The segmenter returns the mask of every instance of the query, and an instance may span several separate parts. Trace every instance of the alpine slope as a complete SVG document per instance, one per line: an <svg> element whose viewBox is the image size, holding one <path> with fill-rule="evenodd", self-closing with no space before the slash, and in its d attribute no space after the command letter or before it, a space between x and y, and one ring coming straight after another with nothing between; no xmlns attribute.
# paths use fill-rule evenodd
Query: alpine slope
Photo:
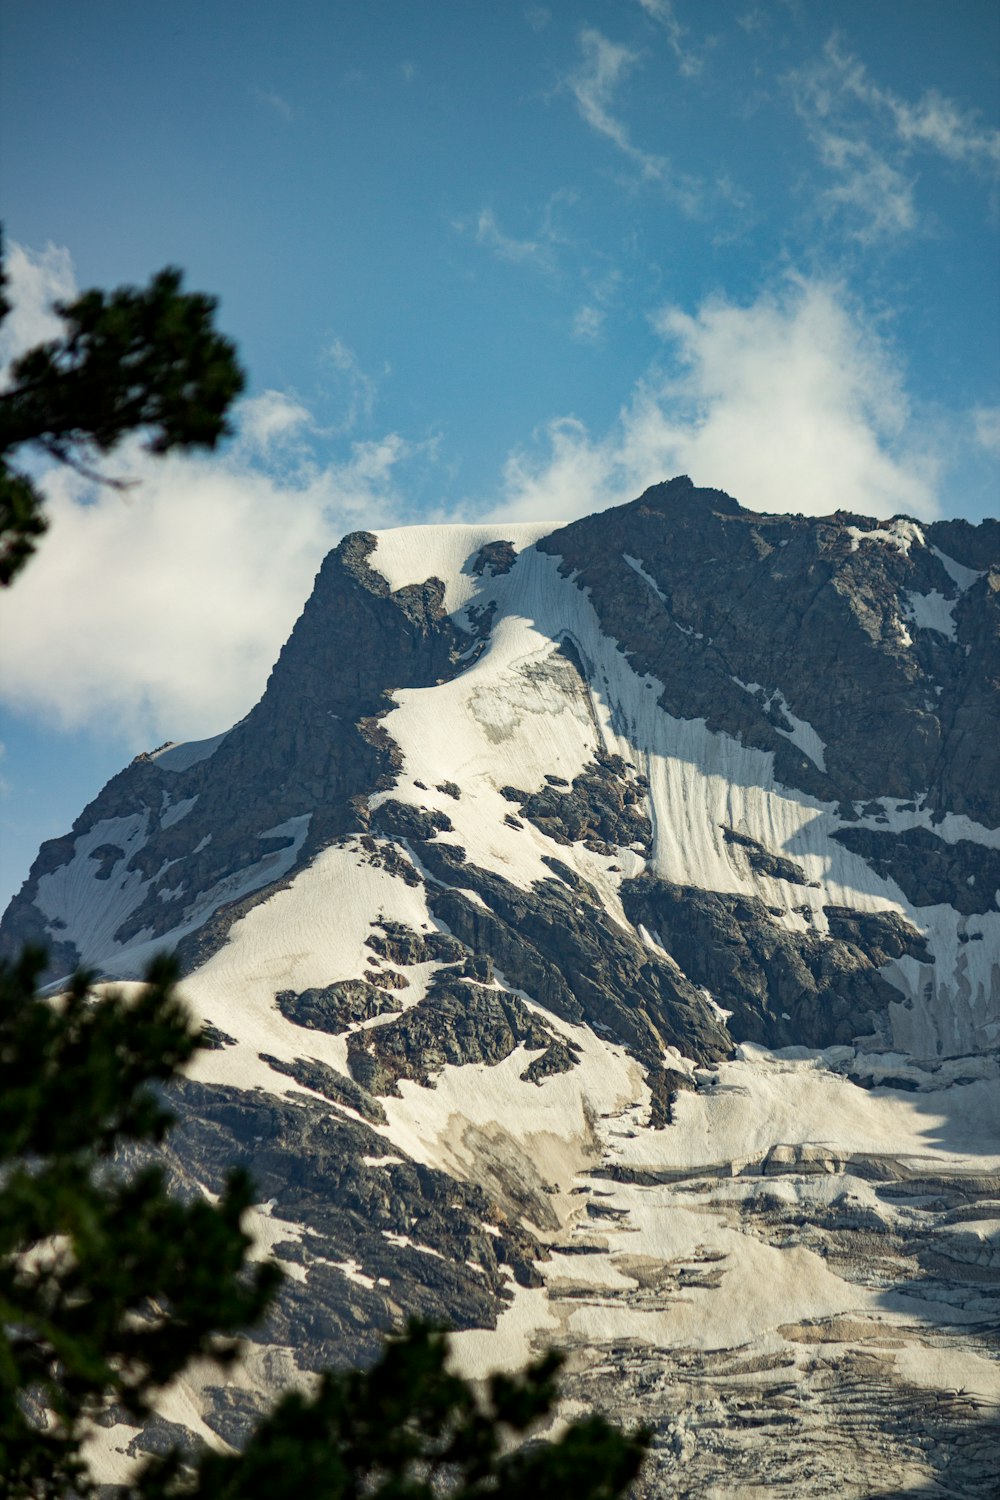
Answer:
<svg viewBox="0 0 1000 1500"><path fill-rule="evenodd" d="M550 1343L569 1351L563 1403L654 1429L642 1497L986 1496L997 1493L1000 1389L1000 524L756 514L682 476L620 507L565 525L423 526L349 536L328 556L258 705L228 733L143 754L112 780L63 838L46 843L0 925L0 950L45 942L54 985L81 961L110 981L137 982L152 952L175 948L186 974L182 990L212 1041L175 1094L179 1120L166 1148L177 1183L213 1194L233 1164L247 1165L257 1184L256 1243L289 1273L280 1304L227 1385L206 1369L166 1393L152 1425L106 1427L96 1438L111 1482L166 1433L237 1446L274 1391L319 1369L372 1358L383 1332L418 1314L453 1326L455 1360L471 1376L518 1365Z"/></svg>

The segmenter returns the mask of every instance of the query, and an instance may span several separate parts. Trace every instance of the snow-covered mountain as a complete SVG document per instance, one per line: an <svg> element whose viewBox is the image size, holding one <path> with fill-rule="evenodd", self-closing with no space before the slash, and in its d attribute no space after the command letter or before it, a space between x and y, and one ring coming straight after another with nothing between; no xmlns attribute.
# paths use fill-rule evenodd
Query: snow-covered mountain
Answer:
<svg viewBox="0 0 1000 1500"><path fill-rule="evenodd" d="M215 1039L182 1088L170 1153L179 1180L214 1192L234 1161L250 1166L260 1189L259 1240L291 1273L286 1295L230 1387L197 1380L167 1400L162 1421L236 1442L264 1392L301 1372L366 1357L385 1328L416 1312L451 1322L468 1372L521 1361L542 1341L571 1350L567 1399L656 1426L645 1496L995 1494L1000 1349L1000 524L750 514L726 495L676 478L628 505L564 526L439 526L350 535L328 557L258 706L225 735L144 754L110 782L64 838L45 844L0 927L4 952L42 938L53 952L53 979L80 961L133 981L157 948L178 947L187 972L183 991ZM118 1426L107 1431L108 1475L151 1436Z"/></svg>

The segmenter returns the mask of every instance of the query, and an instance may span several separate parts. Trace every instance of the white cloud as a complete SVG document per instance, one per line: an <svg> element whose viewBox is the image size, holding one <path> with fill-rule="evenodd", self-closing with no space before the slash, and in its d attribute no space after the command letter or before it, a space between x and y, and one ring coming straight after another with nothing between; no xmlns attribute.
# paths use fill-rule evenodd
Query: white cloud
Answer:
<svg viewBox="0 0 1000 1500"><path fill-rule="evenodd" d="M373 441L353 442L338 460L316 456L321 432L307 406L287 393L269 390L241 402L235 411L236 438L222 453L151 456L134 438L115 453L113 469L136 483L126 491L96 488L71 470L32 461L51 525L35 556L2 601L2 698L7 704L63 728L109 728L139 747L167 738L199 737L228 726L252 705L307 595L322 557L347 529L405 519L406 508L395 479L399 468L433 455L431 444L410 444L394 432ZM69 252L51 247L37 255L14 243L7 254L12 312L2 326L2 355L7 360L60 330L49 304L77 294ZM376 387L345 343L336 339L326 352L346 407L342 433L372 414Z"/></svg>
<svg viewBox="0 0 1000 1500"><path fill-rule="evenodd" d="M0 371L33 346L59 336L65 326L51 308L55 301L73 301L77 292L71 257L67 249L49 244L44 251L35 253L14 241L6 246L4 260L8 279L7 296L11 303L11 311L0 326ZM0 390L6 383L5 376L0 372Z"/></svg>
<svg viewBox="0 0 1000 1500"><path fill-rule="evenodd" d="M825 205L847 209L856 237L866 243L917 229L920 220L915 207L915 177L912 161L917 152L935 154L963 166L984 179L1000 180L1000 131L984 126L975 113L964 111L937 90L928 90L913 104L875 82L861 61L843 49L835 34L828 40L820 60L789 75L796 105L824 164L841 180L823 195Z"/></svg>
<svg viewBox="0 0 1000 1500"><path fill-rule="evenodd" d="M268 452L294 438L312 426L311 414L305 407L283 392L268 390L259 395L242 401L240 408L240 433L243 443L262 452Z"/></svg>
<svg viewBox="0 0 1000 1500"><path fill-rule="evenodd" d="M116 465L141 481L130 492L94 491L69 470L50 470L44 481L51 526L35 557L2 602L2 678L5 703L62 728L109 729L141 748L162 740L205 736L226 727L252 707L309 591L322 557L345 530L406 519L394 474L419 451L394 434L375 442L353 444L343 463L320 464L306 445L290 449L286 439L305 430L310 414L273 391L243 404L238 439L225 455L152 457L131 443Z"/></svg>
<svg viewBox="0 0 1000 1500"><path fill-rule="evenodd" d="M745 307L717 298L705 302L695 315L667 306L654 319L657 329L674 349L672 374L650 376L638 385L611 432L597 440L574 418L557 419L545 429L546 450L539 456L517 451L507 461L500 513L506 516L568 518L632 499L649 485L680 472L689 473L698 485L725 487L747 507L760 510L825 514L842 507L882 517L902 511L926 518L935 514L935 463L914 432L899 370L888 347L849 310L838 288L797 279Z"/></svg>
<svg viewBox="0 0 1000 1500"><path fill-rule="evenodd" d="M296 112L288 100L273 89L262 90L258 89L254 91L254 96L258 102L266 106L287 121L291 121L295 116Z"/></svg>
<svg viewBox="0 0 1000 1500"><path fill-rule="evenodd" d="M823 163L839 176L840 181L824 193L825 204L832 208L845 208L853 218L855 237L866 243L915 229L918 223L913 180L894 167L865 141L851 138L831 131L817 132L816 141Z"/></svg>

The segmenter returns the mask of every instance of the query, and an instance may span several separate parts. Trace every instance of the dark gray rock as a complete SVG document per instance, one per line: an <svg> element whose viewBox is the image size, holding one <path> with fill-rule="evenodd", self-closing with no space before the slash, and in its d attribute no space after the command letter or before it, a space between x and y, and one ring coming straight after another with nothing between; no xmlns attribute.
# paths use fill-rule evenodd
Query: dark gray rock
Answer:
<svg viewBox="0 0 1000 1500"><path fill-rule="evenodd" d="M373 1124L385 1124L387 1118L381 1104L355 1082L315 1059L299 1058L289 1063L262 1052L259 1057L275 1071L321 1094L332 1102L352 1109Z"/></svg>
<svg viewBox="0 0 1000 1500"><path fill-rule="evenodd" d="M421 858L442 886L428 886L428 899L435 914L474 950L489 954L507 981L565 1020L589 1023L628 1048L650 1068L660 1069L665 1046L677 1046L685 1056L709 1063L730 1053L732 1040L701 992L677 970L613 922L584 881L570 891L559 879L536 882L528 893L493 873L457 859L451 846L438 841L421 845ZM475 891L487 905L488 911L461 894L461 887Z"/></svg>
<svg viewBox="0 0 1000 1500"><path fill-rule="evenodd" d="M851 1042L858 1037L884 1034L887 1006L900 1001L900 993L877 972L880 965L907 952L925 962L929 957L923 937L894 913L861 913L828 906L830 937L788 931L776 922L760 899L745 895L711 892L643 876L622 885L622 901L630 920L648 927L694 983L705 986L724 1009L732 1012L728 1025L735 1038L775 1047L798 1045L821 1047Z"/></svg>
<svg viewBox="0 0 1000 1500"><path fill-rule="evenodd" d="M382 988L360 978L336 982L321 988L311 988L301 992L281 991L276 994L275 1003L285 1018L302 1027L338 1034L348 1030L353 1026L381 1015L401 1011L401 1002Z"/></svg>
<svg viewBox="0 0 1000 1500"><path fill-rule="evenodd" d="M518 805L521 815L558 843L581 842L594 852L610 854L619 847L638 847L648 858L652 843L652 827L644 805L648 791L647 781L619 756L600 752L597 759L568 785L560 778L546 777L548 785L540 791L528 794L510 786L502 788L502 795Z"/></svg>
<svg viewBox="0 0 1000 1500"><path fill-rule="evenodd" d="M420 809L391 798L378 806L372 816L373 828L388 837L415 841L433 838L440 832L453 831L453 825L447 815L439 810Z"/></svg>
<svg viewBox="0 0 1000 1500"><path fill-rule="evenodd" d="M404 924L396 921L381 919L373 925L381 929L381 933L376 933L366 938L366 945L382 957L400 966L409 966L430 962L449 964L462 961L468 952L464 944L450 934L436 931L418 934Z"/></svg>
<svg viewBox="0 0 1000 1500"><path fill-rule="evenodd" d="M353 1077L373 1095L398 1094L398 1080L408 1078L431 1087L433 1075L447 1064L462 1065L473 1063L498 1064L522 1043L529 1049L552 1051L547 1072L563 1071L573 1063L569 1051L551 1050L557 1039L527 1008L518 997L462 980L446 971L429 988L425 998L392 1022L353 1033L348 1042L348 1063Z"/></svg>
<svg viewBox="0 0 1000 1500"><path fill-rule="evenodd" d="M486 543L481 547L472 565L472 571L477 577L486 572L492 575L500 575L508 573L516 561L516 551L513 543L508 540L498 540Z"/></svg>
<svg viewBox="0 0 1000 1500"><path fill-rule="evenodd" d="M925 828L917 827L896 833L862 827L839 829L833 836L864 859L877 873L894 881L915 906L925 906L947 903L964 915L981 914L998 909L997 898L1000 887L1000 850L966 840L949 843Z"/></svg>
<svg viewBox="0 0 1000 1500"><path fill-rule="evenodd" d="M723 837L726 843L737 846L745 850L749 864L755 872L794 884L803 885L818 885L818 882L808 882L801 866L788 858L776 855L767 850L757 841L745 834L722 824Z"/></svg>
<svg viewBox="0 0 1000 1500"><path fill-rule="evenodd" d="M571 523L536 544L561 559L561 570L587 592L606 634L616 639L638 673L648 672L663 684L660 703L679 719L699 719L774 755L778 780L826 800L851 802L886 795L906 798L926 787L928 805L965 813L990 827L1000 826L1000 739L990 727L1000 721L1000 567L996 524L938 523L927 530L928 545L903 549L874 537L853 537L848 528L872 531L881 523L846 513L825 517L752 514L719 490L699 489L682 477L651 488L634 502ZM901 628L900 599L907 592L941 594L955 602L956 640L922 629L909 646ZM779 690L794 715L812 725L827 746L825 772L791 742L775 692ZM984 572L962 597L932 547ZM639 560L659 594L623 560L626 554ZM763 684L763 692L749 693L738 683Z"/></svg>

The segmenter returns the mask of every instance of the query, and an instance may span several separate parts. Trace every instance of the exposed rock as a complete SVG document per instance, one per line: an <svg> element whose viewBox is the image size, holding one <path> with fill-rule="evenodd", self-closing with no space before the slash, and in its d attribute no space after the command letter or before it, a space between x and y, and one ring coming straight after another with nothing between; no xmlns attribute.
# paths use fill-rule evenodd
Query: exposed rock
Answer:
<svg viewBox="0 0 1000 1500"><path fill-rule="evenodd" d="M480 549L472 565L472 572L479 577L486 571L493 575L500 575L508 573L516 560L516 553L513 542L506 540L500 540L485 543Z"/></svg>
<svg viewBox="0 0 1000 1500"><path fill-rule="evenodd" d="M779 925L757 897L697 890L645 876L623 884L622 901L631 920L651 930L694 982L706 987L723 1008L732 1012L728 1026L736 1038L775 1047L794 1045L825 1047L882 1032L887 1006L900 1000L899 992L876 971L879 965L906 952L927 959L924 939L893 913L857 913L828 907L832 936L792 932Z"/></svg>
<svg viewBox="0 0 1000 1500"><path fill-rule="evenodd" d="M275 1071L321 1094L335 1104L346 1106L374 1124L386 1124L386 1114L380 1103L354 1081L315 1059L298 1058L289 1063L262 1052L259 1057Z"/></svg>
<svg viewBox="0 0 1000 1500"><path fill-rule="evenodd" d="M527 793L508 786L501 791L508 800L518 803L521 814L558 843L582 842L595 852L609 854L617 847L638 847L647 857L651 850L652 826L642 804L649 784L618 756L601 752L599 758L563 790L563 778L546 777L549 786L535 793ZM516 824L517 819L507 818L508 823Z"/></svg>
<svg viewBox="0 0 1000 1500"><path fill-rule="evenodd" d="M664 684L659 703L679 719L705 718L707 725L774 754L776 776L785 784L832 802L909 794L924 787L929 804L967 814L990 827L1000 826L1000 740L986 728L1000 719L1000 678L985 668L1000 643L1000 572L986 572L961 595L933 549L956 547L980 569L997 568L996 522L927 527L928 545L897 546L877 520L843 513L831 518L753 514L719 490L699 489L684 476L651 488L634 502L568 524L536 544L561 558L561 571L589 594L605 633L618 641L634 669ZM928 630L908 646L898 604L905 591L955 600L956 641ZM799 747L788 712L814 730L827 752L822 765ZM771 721L777 689L788 707ZM646 578L624 560L638 559Z"/></svg>
<svg viewBox="0 0 1000 1500"><path fill-rule="evenodd" d="M587 1022L625 1045L651 1069L661 1066L664 1046L676 1046L686 1056L706 1063L728 1054L733 1043L702 992L677 970L611 920L592 891L577 889L571 893L557 880L538 881L528 894L492 872L456 859L452 847L439 841L421 846L421 857L438 881L475 891L485 903L485 908L468 900L459 889L428 888L428 896L433 912L475 951L489 953L508 981L565 1020Z"/></svg>
<svg viewBox="0 0 1000 1500"><path fill-rule="evenodd" d="M340 980L322 988L311 988L301 992L288 990L276 993L275 1002L284 1017L299 1026L335 1034L349 1030L352 1026L384 1014L400 1012L402 1006L395 996L363 979Z"/></svg>
<svg viewBox="0 0 1000 1500"><path fill-rule="evenodd" d="M370 969L366 975L367 981L380 988L400 990L409 987L409 980L404 975L392 970L386 970Z"/></svg>
<svg viewBox="0 0 1000 1500"><path fill-rule="evenodd" d="M949 903L965 916L998 910L998 893L1000 889L1000 850L968 840L947 842L924 827L915 827L899 832L887 832L860 827L836 830L833 837L866 860L879 874L894 881L915 906Z"/></svg>
<svg viewBox="0 0 1000 1500"><path fill-rule="evenodd" d="M233 1037L210 1022L205 1022L202 1027L201 1038L202 1044L209 1050L219 1050L230 1046L237 1045L237 1038Z"/></svg>
<svg viewBox="0 0 1000 1500"><path fill-rule="evenodd" d="M289 1223L289 1240L279 1246L284 1259L301 1266L305 1281L289 1280L267 1324L251 1334L255 1341L293 1348L303 1369L357 1364L373 1357L383 1332L405 1316L420 1316L456 1327L490 1327L509 1298L505 1266L522 1286L540 1283L533 1261L545 1257L544 1249L482 1189L402 1157L366 1124L335 1114L317 1101L184 1082L170 1089L180 1117L167 1142L166 1159L180 1185L197 1181L212 1194L221 1192L227 1174L235 1165L251 1168L262 1201L269 1203L271 1219ZM369 1288L345 1276L340 1264L375 1268Z"/></svg>
<svg viewBox="0 0 1000 1500"><path fill-rule="evenodd" d="M415 841L433 838L440 832L453 831L453 825L447 815L439 810L418 809L393 798L380 804L373 814L373 823L379 831L390 837Z"/></svg>
<svg viewBox="0 0 1000 1500"><path fill-rule="evenodd" d="M726 843L736 846L746 851L749 864L754 871L792 884L805 885L809 884L818 885L818 882L808 882L801 866L794 861L782 856L774 855L750 836L722 824L723 837Z"/></svg>
<svg viewBox="0 0 1000 1500"><path fill-rule="evenodd" d="M432 1086L432 1075L448 1064L499 1063L521 1044L532 1050L551 1048L556 1039L516 996L454 978L446 972L433 982L424 999L406 1011L397 1021L352 1034L348 1042L348 1064L355 1079L375 1095L398 1094L398 1079L411 1078L425 1086ZM553 1051L547 1072L566 1070L558 1065L562 1054ZM567 1050L565 1067L573 1065Z"/></svg>
<svg viewBox="0 0 1000 1500"><path fill-rule="evenodd" d="M464 944L450 934L436 931L418 934L404 924L397 921L382 919L372 925L380 927L382 935L376 933L366 938L366 945L382 957L400 966L410 966L427 962L455 963L464 959L468 951Z"/></svg>
<svg viewBox="0 0 1000 1500"><path fill-rule="evenodd" d="M576 1063L579 1046L558 1036L550 1044L538 1057L534 1058L525 1070L520 1076L522 1080L540 1085L546 1077L566 1072Z"/></svg>

